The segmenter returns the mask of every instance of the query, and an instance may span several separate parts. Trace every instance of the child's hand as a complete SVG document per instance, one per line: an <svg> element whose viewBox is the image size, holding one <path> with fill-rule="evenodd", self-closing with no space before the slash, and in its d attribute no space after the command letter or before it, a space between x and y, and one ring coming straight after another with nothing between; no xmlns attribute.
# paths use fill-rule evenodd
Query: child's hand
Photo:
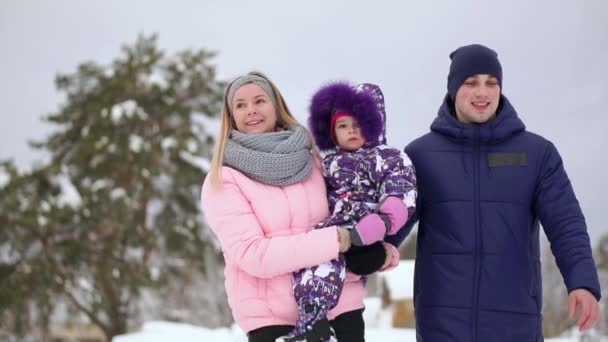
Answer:
<svg viewBox="0 0 608 342"><path fill-rule="evenodd" d="M387 232L388 235L392 235L396 234L403 225L407 222L408 216L408 210L404 203L400 198L393 196L389 196L379 205L377 210L380 214L384 214L389 218L390 222L390 226Z"/></svg>
<svg viewBox="0 0 608 342"><path fill-rule="evenodd" d="M384 237L387 231L387 222L378 214L373 213L365 215L351 230L351 241L354 246L362 246L369 245L375 242L383 240Z"/></svg>

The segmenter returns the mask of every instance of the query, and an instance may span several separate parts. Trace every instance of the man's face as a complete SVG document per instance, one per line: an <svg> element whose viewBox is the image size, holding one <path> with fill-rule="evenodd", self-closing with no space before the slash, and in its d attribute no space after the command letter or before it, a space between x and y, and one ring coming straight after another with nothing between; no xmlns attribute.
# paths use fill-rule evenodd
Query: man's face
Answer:
<svg viewBox="0 0 608 342"><path fill-rule="evenodd" d="M457 91L455 98L455 106L457 118L460 122L467 123L483 123L493 119L496 115L496 111L499 103L501 90L497 78L493 76L485 74L479 74L468 78L464 82Z"/></svg>

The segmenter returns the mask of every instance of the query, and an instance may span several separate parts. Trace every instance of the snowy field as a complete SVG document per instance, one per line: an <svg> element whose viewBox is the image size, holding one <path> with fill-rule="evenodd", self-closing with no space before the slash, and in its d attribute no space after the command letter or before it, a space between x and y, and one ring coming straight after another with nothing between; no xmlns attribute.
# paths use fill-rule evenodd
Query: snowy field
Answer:
<svg viewBox="0 0 608 342"><path fill-rule="evenodd" d="M174 341L187 342L213 341L222 342L246 342L247 340L244 334L236 327L229 329L222 329L210 330L183 324L179 324L167 322L148 322L143 327L141 332L115 337L112 342L176 342ZM371 341L396 342L415 342L415 334L413 330L407 329L368 329L366 336L366 340Z"/></svg>
<svg viewBox="0 0 608 342"><path fill-rule="evenodd" d="M144 323L140 332L118 336L113 339L113 342L198 342L203 341L226 342L246 342L247 340L243 332L236 325L229 329L227 328L211 330L186 324L156 321ZM411 329L400 329L390 328L390 312L380 310L380 301L376 298L368 298L365 303L366 307L365 313L366 329L366 340L373 342L377 341L388 342L415 342L415 332ZM579 338L574 333L572 337L568 337L552 339L546 339L545 342L578 342ZM600 342L608 342L608 337L604 337Z"/></svg>
<svg viewBox="0 0 608 342"><path fill-rule="evenodd" d="M176 342L174 341L187 342L213 341L222 342L246 342L247 340L245 336L237 326L230 329L219 329L211 330L184 324L165 322L147 322L143 327L141 332L114 337L113 342ZM410 329L378 328L368 328L366 334L366 341L399 342L416 342L414 330ZM579 337L564 338L545 339L546 342L579 342ZM608 342L608 338L604 337L601 341Z"/></svg>

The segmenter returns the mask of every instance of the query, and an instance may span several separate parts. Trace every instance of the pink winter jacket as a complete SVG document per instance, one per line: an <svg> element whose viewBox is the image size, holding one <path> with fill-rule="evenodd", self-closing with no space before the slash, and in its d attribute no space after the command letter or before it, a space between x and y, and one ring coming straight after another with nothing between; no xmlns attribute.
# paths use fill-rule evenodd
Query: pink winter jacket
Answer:
<svg viewBox="0 0 608 342"><path fill-rule="evenodd" d="M324 262L338 257L339 245L335 226L313 230L314 225L329 215L324 179L317 164L309 178L303 182L283 187L266 185L252 180L237 170L227 167L222 168L223 187L220 192L213 189L208 178L204 181L202 192L203 211L211 228L219 239L225 260L225 286L233 316L237 324L246 332L270 325L295 325L299 311L292 290L292 272ZM338 304L328 315L329 320L345 312L362 308L367 291L357 276L349 272ZM394 248L390 268L398 264L398 251Z"/></svg>

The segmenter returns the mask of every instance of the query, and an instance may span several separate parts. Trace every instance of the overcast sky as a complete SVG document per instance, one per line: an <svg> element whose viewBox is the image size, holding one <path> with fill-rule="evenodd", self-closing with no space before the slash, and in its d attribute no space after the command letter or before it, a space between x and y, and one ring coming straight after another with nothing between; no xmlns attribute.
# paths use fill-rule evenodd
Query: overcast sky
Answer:
<svg viewBox="0 0 608 342"><path fill-rule="evenodd" d="M320 0L294 1L231 1L227 0L165 1L0 0L0 159L12 158L23 168L44 157L27 146L27 139L43 139L53 128L40 121L41 116L57 110L63 98L54 90L54 76L58 73L73 73L80 62L89 61L106 64L119 55L121 45L134 42L139 33L159 33L159 46L170 53L189 48L205 48L219 53L215 61L221 77L227 79L253 69L263 71L279 86L292 111L304 122L309 98L320 85L329 80L378 83L386 95L389 144L401 149L414 138L427 132L445 93L450 52L462 44L481 43L496 49L503 66L503 92L511 101L529 129L553 141L561 152L594 238L607 231L606 218L608 182L608 0L566 1L562 0L470 1L455 0L435 1L340 1Z"/></svg>

